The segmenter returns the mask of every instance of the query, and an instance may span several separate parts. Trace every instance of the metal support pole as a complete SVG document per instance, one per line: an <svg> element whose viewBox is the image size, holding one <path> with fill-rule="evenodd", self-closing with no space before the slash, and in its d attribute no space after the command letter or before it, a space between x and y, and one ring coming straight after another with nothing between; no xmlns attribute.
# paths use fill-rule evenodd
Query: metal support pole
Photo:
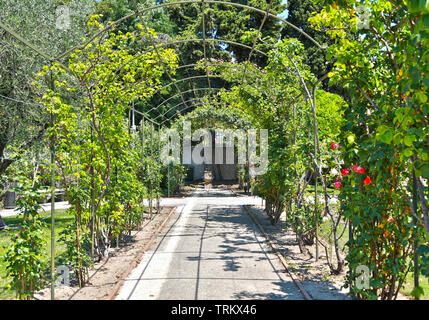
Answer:
<svg viewBox="0 0 429 320"><path fill-rule="evenodd" d="M161 144L160 129L160 125L158 125L157 133L158 141L158 155L160 158L161 152Z"/></svg>
<svg viewBox="0 0 429 320"><path fill-rule="evenodd" d="M144 158L145 152L145 124L144 119L143 117L141 125L142 137L142 159Z"/></svg>
<svg viewBox="0 0 429 320"><path fill-rule="evenodd" d="M141 121L141 129L142 139L141 137L142 147L141 151L142 153L142 159L141 157L142 165L143 165L145 154L145 133L144 131L145 129L144 116ZM142 193L142 219L143 221L144 207L144 197Z"/></svg>
<svg viewBox="0 0 429 320"><path fill-rule="evenodd" d="M170 197L170 178L171 180L170 173L170 160L168 163L167 170L168 168L167 184L167 196ZM169 140L166 142L170 145L169 146L168 150L170 150L171 145L170 144L170 140Z"/></svg>
<svg viewBox="0 0 429 320"><path fill-rule="evenodd" d="M154 125L155 124L151 123L151 142L150 146L151 150L151 158L153 161L154 157L153 146L154 129ZM150 219L152 219L153 207L153 186L152 184L150 199L149 203L150 209Z"/></svg>
<svg viewBox="0 0 429 320"><path fill-rule="evenodd" d="M152 122L151 125L151 156L153 159L153 142L154 130L154 126Z"/></svg>
<svg viewBox="0 0 429 320"><path fill-rule="evenodd" d="M417 224L417 220L415 216L413 216L413 224L415 228L413 232L413 245L414 257L413 261L414 267L414 288L420 287L419 286L419 257L417 251L418 251L419 243ZM413 209L416 214L417 214L418 205L417 204L418 199L417 192L417 180L414 169L413 168L412 175L412 187L413 205Z"/></svg>
<svg viewBox="0 0 429 320"><path fill-rule="evenodd" d="M161 147L160 130L160 126L159 124L157 128L158 144L158 158L160 162L161 160ZM157 213L160 213L160 196L159 191L158 189L157 196Z"/></svg>
<svg viewBox="0 0 429 320"><path fill-rule="evenodd" d="M314 204L315 206L314 211L316 224L315 225L315 257L316 263L319 259L319 253L318 232L319 225L318 221L319 217L318 208L318 189L317 191L318 183L318 176L319 174L317 164L318 149L317 146L317 129L316 124L315 122L313 126L314 146L314 177L315 181L314 186L315 190L314 195ZM308 103L308 99L306 98L305 100L307 104Z"/></svg>
<svg viewBox="0 0 429 320"><path fill-rule="evenodd" d="M167 184L167 188L168 192L167 194L169 198L170 196L170 161L168 164L168 173Z"/></svg>
<svg viewBox="0 0 429 320"><path fill-rule="evenodd" d="M92 150L91 152L91 255L92 259L94 259L95 253L95 178L94 167L92 163L94 154ZM93 142L93 129L91 125L91 145Z"/></svg>
<svg viewBox="0 0 429 320"><path fill-rule="evenodd" d="M51 167L51 300L55 300L55 271L56 273L55 266L55 142L54 131L51 136ZM54 128L55 120L55 116L52 109L51 112L51 122L52 128ZM51 89L54 90L54 83L52 77L52 71L51 73Z"/></svg>

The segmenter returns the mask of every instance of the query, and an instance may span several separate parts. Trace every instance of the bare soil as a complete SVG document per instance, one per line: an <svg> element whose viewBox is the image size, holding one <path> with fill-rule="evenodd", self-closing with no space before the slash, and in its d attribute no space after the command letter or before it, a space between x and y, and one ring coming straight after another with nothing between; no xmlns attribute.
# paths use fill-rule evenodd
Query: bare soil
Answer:
<svg viewBox="0 0 429 320"><path fill-rule="evenodd" d="M297 242L296 235L289 229L285 225L285 217L284 212L275 226L271 224L262 206L249 206L248 208L251 212L258 220L270 238L276 245L288 264L288 268L301 283L306 291L310 294L312 298L319 300L348 300L353 299L348 295L349 290L343 287L345 280L347 269L346 265L343 271L337 275L331 274L327 261L325 250L323 246L319 246L319 257L318 261L315 260L316 252L316 245L306 246L310 254L301 253ZM410 298L400 293L399 293L397 300L406 300ZM334 254L328 251L330 260ZM345 257L344 252L341 257Z"/></svg>
<svg viewBox="0 0 429 320"><path fill-rule="evenodd" d="M264 229L281 253L287 262L288 268L302 284L304 288L314 299L329 300L341 300L350 299L347 295L347 290L342 288L345 278L345 271L338 275L332 275L326 260L326 255L322 251L324 247L319 247L320 253L319 260L315 262L315 246L306 246L311 254L301 253L294 233L286 228L283 215L280 217L279 222L275 225L271 224L267 216L263 210L262 206L249 206L252 215L256 217Z"/></svg>

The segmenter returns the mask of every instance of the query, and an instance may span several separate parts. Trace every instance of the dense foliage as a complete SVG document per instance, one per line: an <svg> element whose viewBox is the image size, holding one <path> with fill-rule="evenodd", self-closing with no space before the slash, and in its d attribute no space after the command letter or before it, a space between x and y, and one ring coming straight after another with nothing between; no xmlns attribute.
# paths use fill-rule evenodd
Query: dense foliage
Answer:
<svg viewBox="0 0 429 320"><path fill-rule="evenodd" d="M334 243L335 259L326 258L332 274L338 274L347 269L346 284L353 296L362 299L396 299L409 273L429 275L429 216L428 211L429 147L427 115L429 107L428 52L429 2L424 0L338 1L233 1L279 15L288 7L288 20L299 28L283 28L280 22L259 12L224 4L188 3L145 11L149 6L176 1L73 0L66 3L75 9L72 30L53 32L54 17L42 13L53 14L57 1L22 1L17 5L7 0L0 4L0 21L14 26L42 51L36 58L32 50L0 27L0 94L7 98L0 98L0 184L20 180L18 206L23 215L23 227L14 238L5 258L18 298L29 298L42 284L42 260L44 241L38 216L38 187L49 184L48 174L54 169L55 184L63 188L75 219L59 238L66 244L66 262L73 268L79 285L85 285L88 270L94 261L107 255L112 245L118 245L125 234L141 226L146 200L151 218L156 199L158 213L160 196L179 191L187 171L179 164L162 164L160 151L164 144L159 137L171 127L181 130L183 121L191 121L193 131L200 128L269 129L269 167L263 175L249 178L249 167L241 164L237 169L240 185L245 186L250 179L252 190L265 200L266 211L273 224L286 212L286 223L296 234L301 251L310 254L307 246L315 244L328 249L318 233L323 218L329 221ZM29 156L36 164L49 161L49 150L55 150L55 167L18 165L11 166L14 160ZM348 229L349 238L344 258L337 239ZM370 271L369 286L360 286L362 266ZM131 119L130 106L135 107L138 126ZM423 290L416 285L412 293L417 299ZM66 53L55 62L46 56L57 56ZM99 13L86 21L92 9ZM165 43L173 39L179 41L174 45ZM119 25L111 22L126 17ZM86 44L68 51L77 44Z"/></svg>
<svg viewBox="0 0 429 320"><path fill-rule="evenodd" d="M428 103L427 99L428 45L428 7L425 1L381 1L364 3L370 14L369 27L360 29L356 15L356 6L363 3L356 1L344 1L339 3L332 2L311 19L312 24L329 35L334 42L329 49L326 56L336 58L335 69L330 75L332 82L341 83L349 92L351 103L345 114L345 124L343 128L342 158L348 168L354 165L360 165L373 180L370 186L365 185L364 174L344 179L340 197L343 203L342 212L352 223L353 237L349 243L349 270L348 281L353 293L362 298L372 298L391 299L396 297L411 265L412 252L410 238L423 245L428 242L429 222L427 207L427 188L422 180L428 179L428 131L427 121ZM371 274L370 288L358 289L355 284L356 269L360 264L369 267ZM348 36L348 32L358 34L353 40Z"/></svg>
<svg viewBox="0 0 429 320"><path fill-rule="evenodd" d="M151 176L146 176L147 172L140 173L135 164L140 162L144 169L157 174L153 167L153 160L141 159L141 147L137 149L139 139L132 134L126 120L126 111L133 100L150 96L159 84L165 69L157 63L154 51L134 52L128 49L132 43L147 36L147 32L153 33L152 30L143 31L143 26L136 26L141 31L137 34L114 32L103 34L91 44L72 53L67 67L75 77L70 77L62 67L56 64L45 68L39 76L39 88L44 87L45 93L41 101L46 107L46 111L52 114L54 126L49 129L49 139L55 143L59 179L64 186L67 199L76 218L74 242L77 252L69 255L76 258L80 285L84 284L82 269L84 264L81 252L89 229L90 238L93 248L94 254L100 257L107 254L109 248L122 232L141 224L141 209L143 196L148 194L152 195L160 189L144 179L152 180ZM75 90L74 80L78 82L85 95L81 105L69 105L62 93ZM169 67L173 67L176 62L176 55L172 49L158 50ZM90 21L90 26L102 31L104 27L93 17ZM43 86L46 82L50 87Z"/></svg>

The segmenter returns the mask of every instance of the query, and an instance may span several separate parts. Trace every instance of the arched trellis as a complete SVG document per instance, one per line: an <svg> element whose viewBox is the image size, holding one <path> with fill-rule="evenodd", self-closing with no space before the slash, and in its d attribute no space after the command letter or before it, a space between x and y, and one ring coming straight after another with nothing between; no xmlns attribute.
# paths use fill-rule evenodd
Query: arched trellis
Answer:
<svg viewBox="0 0 429 320"><path fill-rule="evenodd" d="M204 91L205 90L213 91L219 90L219 91L223 88L197 88L189 90L186 91L182 91L182 93L194 92L200 90ZM160 117L168 113L179 106L184 104L183 102L167 109L164 113L159 115L150 121L156 121ZM177 95L172 96L168 99L163 101L163 102L148 110L147 112L158 109L170 100L179 95L180 94L175 94ZM191 80L196 79L203 79L207 76L193 76L195 77L190 77L178 80L176 82L182 82ZM263 89L254 85L251 83L246 82L246 85L250 86L258 90L262 91ZM166 89L171 85L171 83L155 91L155 93ZM217 78L221 78L221 75L213 74L208 76L210 77ZM294 101L302 95L301 94L291 100ZM184 109L175 113L177 114L186 109ZM162 121L161 124L166 122L167 121ZM189 105L186 110L190 109ZM227 66L232 68L234 66ZM167 119L171 121L171 118ZM187 102L192 101L191 99Z"/></svg>
<svg viewBox="0 0 429 320"><path fill-rule="evenodd" d="M211 0L189 0L185 1L181 1L164 3L153 6L139 10L140 13L142 14L146 12L158 9L171 6L186 5L196 3L217 4L221 4L240 8L249 10L265 15L266 11L253 7L237 3L223 1ZM81 46L77 46L65 51L57 57L58 60L67 56L72 52L77 49L83 49L95 39L101 35L115 26L132 17L138 14L134 12L117 20L113 22L108 26L104 29L96 34L88 40L85 44ZM300 33L314 43L318 48L322 49L326 49L326 44L320 45L316 40L299 28L285 19L270 13L269 12L268 17L280 21ZM49 59L49 55L47 58Z"/></svg>
<svg viewBox="0 0 429 320"><path fill-rule="evenodd" d="M197 79L205 79L208 76L201 76L203 75L199 76L196 76L184 78L179 80L175 81L175 83L179 83ZM180 93L173 96L159 104L146 111L146 112L150 112L154 110L157 110L167 102L171 99L178 96ZM172 85L174 83L170 83L160 88L153 92L155 94L166 89ZM208 75L209 78L222 78L222 76L217 74L210 74L212 75ZM192 92L197 90L204 90L201 88L196 88L198 89L193 89L180 92L183 93ZM256 88L256 89L261 90L261 88L258 88L249 83L246 83L249 85ZM214 88L205 88L205 90L209 90ZM158 118L160 116L157 116L154 120Z"/></svg>
<svg viewBox="0 0 429 320"><path fill-rule="evenodd" d="M151 34L149 37L152 44L153 50L157 52L159 65L163 65L163 62L158 52L158 47L165 46L194 41L202 42L204 50L204 58L206 69L206 77L209 84L209 88L211 88L210 77L207 66L206 45L207 41L215 41L244 47L250 50L248 61L249 63L253 52L263 53L255 48L259 39L255 39L252 47L232 41L217 39L207 39L205 33L205 11L206 5L219 4L231 6L249 10L264 15L262 23L258 30L258 37L265 21L268 17L284 23L287 26L293 28L311 41L319 48L326 49L326 46L320 44L310 36L302 30L284 19L269 12L270 6L265 10L237 3L223 1L207 0L190 0L164 3L139 10L134 0L135 12L121 18L109 25L89 39L84 45L72 48L55 57L51 57L35 46L0 21L0 27L16 39L46 59L51 63L57 62L68 72L73 73L60 61L76 49L83 49L91 43L95 39L104 33L108 32L111 28L121 23L125 20L135 15L139 16L142 24L146 28L142 14L157 9L170 6L176 6L193 4L201 4L201 9L203 20L203 39L188 39L171 41L161 45L156 45L155 40ZM55 268L54 258L55 242L53 239L51 257L51 298L54 299L55 286L54 277ZM177 85L177 81L173 81L171 74L171 70L164 68L171 84L175 86L180 95L182 100L182 104L186 105L186 102L180 89ZM313 108L313 112L315 115L315 100L311 98L309 90L303 81L303 85L306 96L310 101ZM54 236L54 231L55 219L54 214L55 208L53 195L51 209L52 229L51 231ZM148 117L143 113L140 114L153 124L158 124L158 131L160 125ZM52 149L51 159L52 165L54 169L54 149ZM315 148L315 162L317 167L317 153ZM299 73L299 71L296 67L298 76L302 81L302 77ZM243 80L247 69L245 66L243 74ZM315 134L317 131L317 127L315 122ZM128 107L134 111L133 106ZM54 142L51 147L54 148ZM54 172L53 168L52 177Z"/></svg>
<svg viewBox="0 0 429 320"><path fill-rule="evenodd" d="M185 91L180 92L183 94L198 91L208 91L206 90L213 91L219 91L223 88L215 88L209 87L206 87L202 88L198 88L192 89ZM154 120L156 120L161 117L162 117L177 107L177 105L175 106L170 108L165 112L155 117ZM156 107L158 108L158 109L164 105L170 100L173 99L179 95L180 94L175 94L177 95L172 96L168 99L164 101Z"/></svg>
<svg viewBox="0 0 429 320"><path fill-rule="evenodd" d="M240 67L239 65L235 66L236 65L230 65L226 64L216 63L209 61L206 63L211 66L220 66L226 68L224 67L231 69L236 69ZM186 64L188 65L183 65L179 66L173 70L178 70L188 68L193 68L201 66L200 64ZM171 97L168 99L163 101L163 103L162 103L157 106L156 106L149 110L150 111L154 110L158 107L159 107L171 99ZM167 87L165 85L162 89L155 91L154 95L159 93L161 91ZM255 77L259 76L255 73L251 72L250 74L255 76ZM257 69L256 70L260 71L260 74L262 74L262 70ZM200 77L204 79L205 76ZM177 94L173 96L175 97L179 94ZM210 75L209 75L205 77L210 77ZM186 79L189 80L189 78ZM188 90L191 91L193 90Z"/></svg>
<svg viewBox="0 0 429 320"><path fill-rule="evenodd" d="M203 42L203 45L207 41L211 42L226 43L235 45L244 48L251 50L252 53L254 51L263 56L267 57L267 54L259 50L253 48L249 46L233 41L221 39L205 39L207 40L195 38L193 39L184 39L167 42L157 45L160 47L165 47L169 46L183 43L198 42ZM157 51L157 47L147 50L143 51L128 62L128 63L141 57L148 52ZM167 73L170 79L170 83L175 86L176 90L180 93L181 91L177 85L177 81L173 80L171 76L171 69ZM123 68L127 65L125 63L121 68L115 71L116 75L110 80L114 81L116 77ZM206 70L206 77L209 84L210 84L210 74L208 73L207 62L205 60ZM107 78L112 75L112 73L108 73L105 78ZM243 77L246 71L246 67L243 71ZM158 90L153 93L154 94L162 90ZM182 100L183 102L183 95Z"/></svg>
<svg viewBox="0 0 429 320"><path fill-rule="evenodd" d="M194 103L193 106L187 108L195 108L200 106L207 105L207 102L203 102L205 101L202 102ZM161 124L162 125L167 122L172 120L173 118L177 116L178 113L177 113L167 118L159 124ZM222 104L217 101L211 101L210 104L213 105L220 105ZM183 111L187 110L186 107ZM197 100L202 100L200 99L194 99Z"/></svg>
<svg viewBox="0 0 429 320"><path fill-rule="evenodd" d="M12 30L12 29L0 22L0 27L9 33L14 37L50 61L62 64L60 60L72 52L77 49L83 49L102 34L107 32L127 19L137 15L139 16L142 23L145 24L142 15L143 14L150 11L172 6L178 6L201 3L202 5L202 16L205 17L205 8L204 4L219 4L231 6L252 11L264 15L262 26L267 17L277 20L294 29L310 40L319 48L325 49L327 45L322 45L302 30L286 20L269 12L269 10L264 10L254 7L242 4L224 1L206 0L193 0L164 3L141 9L139 9L133 0L135 7L135 12L121 18L110 24L90 38L83 46L77 46L65 51L57 57L53 58L46 54L41 50L34 46ZM255 47L257 40L256 38L252 47L231 41L216 39L206 39L204 36L203 39L193 39L179 40L174 43L194 41L202 41L204 47L207 40L208 41L215 41L227 43L245 47L252 51L259 52ZM152 42L152 47L157 50L152 36L149 37ZM174 44L173 42L169 42L169 44ZM205 28L205 24L203 24L203 28ZM208 78L208 82L210 82L209 77ZM181 91L177 88L179 92Z"/></svg>

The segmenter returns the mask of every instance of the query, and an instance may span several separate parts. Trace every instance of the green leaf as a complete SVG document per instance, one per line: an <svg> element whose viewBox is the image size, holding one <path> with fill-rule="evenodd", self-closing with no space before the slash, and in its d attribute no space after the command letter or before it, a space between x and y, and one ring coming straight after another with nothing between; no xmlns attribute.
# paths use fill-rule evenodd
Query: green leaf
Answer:
<svg viewBox="0 0 429 320"><path fill-rule="evenodd" d="M409 148L405 149L402 153L403 155L407 157L411 157L413 154L413 153L412 149Z"/></svg>
<svg viewBox="0 0 429 320"><path fill-rule="evenodd" d="M422 287L420 286L416 286L418 287L414 287L414 288L411 292L411 296L412 296L417 299L419 299L424 293L424 291Z"/></svg>
<svg viewBox="0 0 429 320"><path fill-rule="evenodd" d="M416 139L415 135L407 135L404 139L404 144L409 147L413 145L413 143Z"/></svg>
<svg viewBox="0 0 429 320"><path fill-rule="evenodd" d="M352 135L348 135L347 138L347 140L349 144L353 144L355 141L355 136L351 134Z"/></svg>
<svg viewBox="0 0 429 320"><path fill-rule="evenodd" d="M416 93L416 96L418 100L422 103L426 103L428 99L427 98L426 94L420 91Z"/></svg>
<svg viewBox="0 0 429 320"><path fill-rule="evenodd" d="M389 130L385 132L384 133L379 135L379 138L383 143L390 144L393 138L393 131L391 130Z"/></svg>
<svg viewBox="0 0 429 320"><path fill-rule="evenodd" d="M429 179L429 166L428 164L424 164L426 165L423 165L422 170L422 174L421 172L422 176L426 179Z"/></svg>

